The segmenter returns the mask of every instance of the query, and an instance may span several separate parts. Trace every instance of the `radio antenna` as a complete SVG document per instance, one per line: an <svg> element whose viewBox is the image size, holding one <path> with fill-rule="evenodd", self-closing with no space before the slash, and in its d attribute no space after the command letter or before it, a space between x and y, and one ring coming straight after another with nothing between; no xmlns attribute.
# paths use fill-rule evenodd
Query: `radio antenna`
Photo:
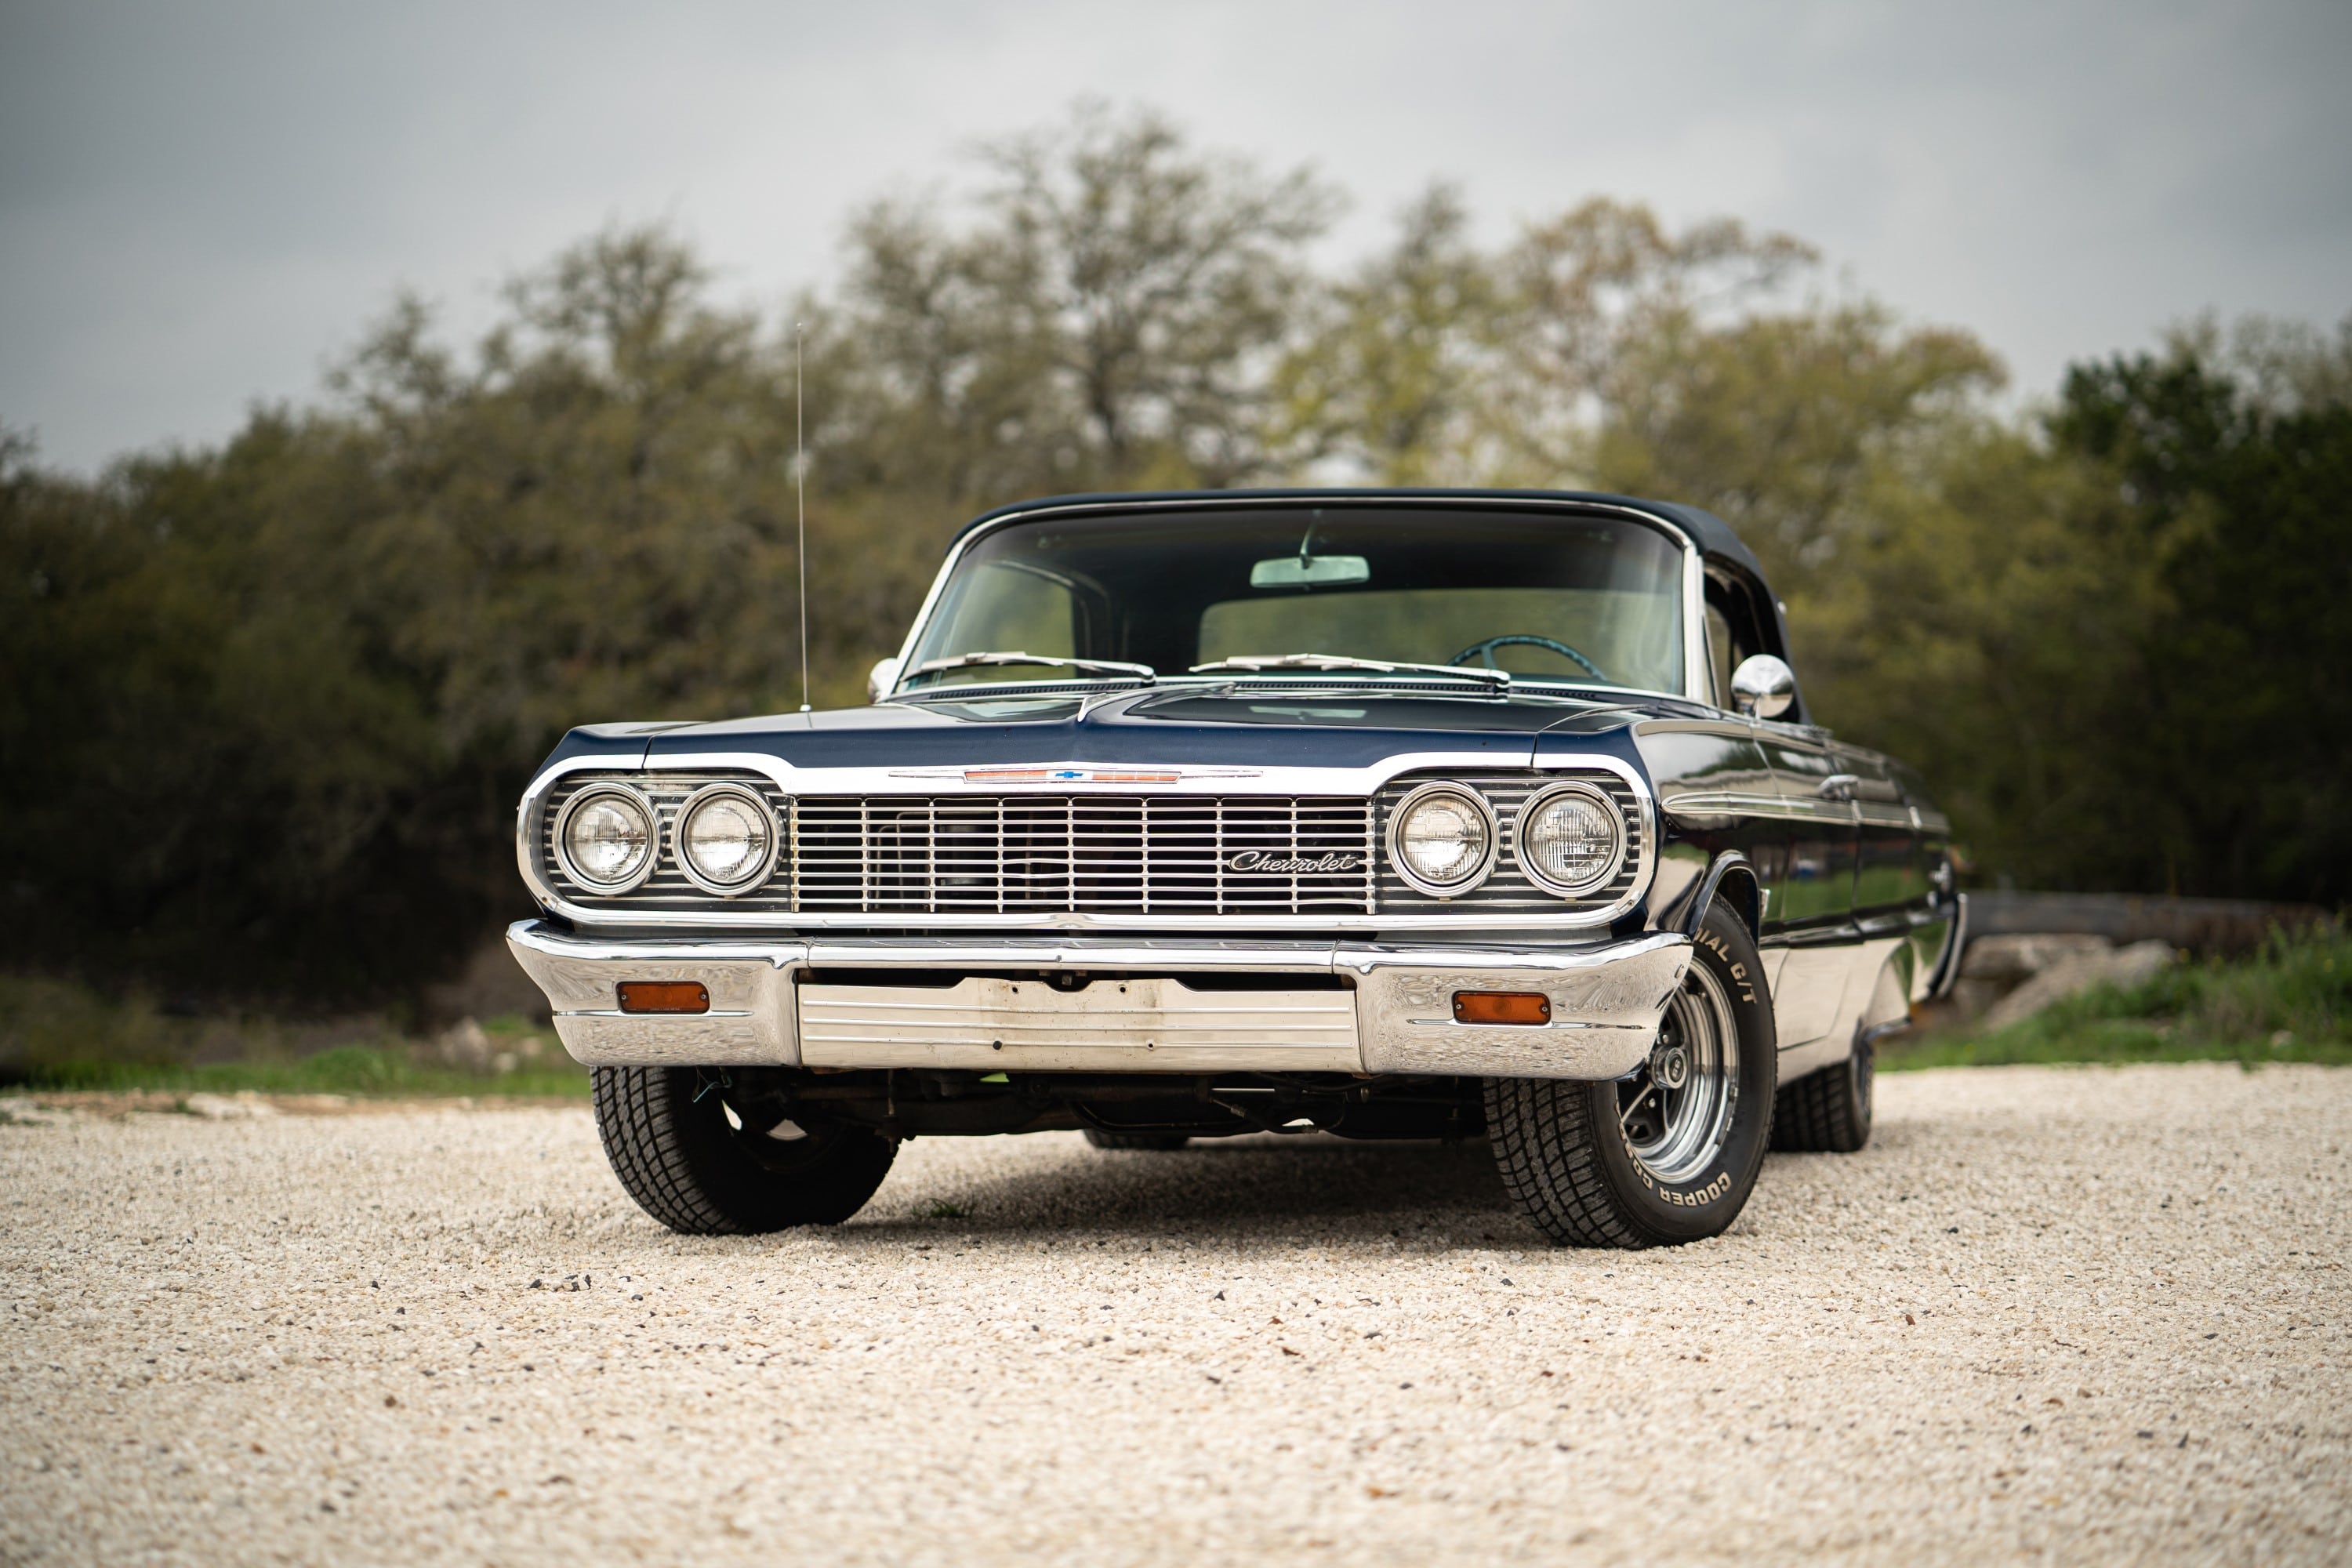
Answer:
<svg viewBox="0 0 2352 1568"><path fill-rule="evenodd" d="M800 712L811 712L811 696L808 637L805 507L805 465L803 405L803 323L795 321L795 468L798 542L796 552L799 584L799 632L803 698Z"/></svg>

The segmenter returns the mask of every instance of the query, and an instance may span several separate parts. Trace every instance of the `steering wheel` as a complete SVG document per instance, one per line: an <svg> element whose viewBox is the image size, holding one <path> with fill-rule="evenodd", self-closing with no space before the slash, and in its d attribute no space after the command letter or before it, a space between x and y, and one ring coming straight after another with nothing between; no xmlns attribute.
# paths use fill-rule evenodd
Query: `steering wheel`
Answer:
<svg viewBox="0 0 2352 1568"><path fill-rule="evenodd" d="M1566 644L1546 637L1525 634L1512 634L1491 637L1466 647L1447 662L1452 666L1462 666L1475 656L1488 670L1499 668L1494 658L1494 649L1510 646L1534 646L1559 654L1575 662L1598 679L1608 680L1604 672L1584 654Z"/></svg>

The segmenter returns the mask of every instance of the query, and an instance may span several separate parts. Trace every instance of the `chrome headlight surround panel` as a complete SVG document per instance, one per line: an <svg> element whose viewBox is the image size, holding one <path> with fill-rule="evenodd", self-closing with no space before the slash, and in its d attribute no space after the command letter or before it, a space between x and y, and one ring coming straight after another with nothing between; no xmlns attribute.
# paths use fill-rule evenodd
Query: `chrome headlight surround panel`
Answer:
<svg viewBox="0 0 2352 1568"><path fill-rule="evenodd" d="M680 873L698 889L721 898L733 899L761 889L773 873L783 842L785 827L770 804L747 785L723 781L709 784L696 791L679 805L669 831L672 857ZM731 883L721 882L707 875L697 864L688 847L688 830L698 812L721 797L742 802L767 825L767 846L750 874Z"/></svg>
<svg viewBox="0 0 2352 1568"><path fill-rule="evenodd" d="M1412 790L1391 810L1383 844L1392 870L1410 886L1427 896L1450 900L1475 891L1489 877L1499 857L1501 835L1497 817L1492 804L1475 787L1448 780L1433 780ZM1452 797L1466 803L1483 825L1485 846L1475 868L1465 878L1449 884L1439 884L1416 872L1399 847L1401 826L1416 808L1438 797Z"/></svg>
<svg viewBox="0 0 2352 1568"><path fill-rule="evenodd" d="M650 800L635 786L615 780L601 780L577 792L564 802L552 826L552 850L564 875L597 897L616 897L634 891L650 879L660 858L662 837L660 817ZM585 874L572 858L568 840L569 829L576 816L588 805L606 797L625 800L640 815L646 826L646 851L634 872L622 879L604 880Z"/></svg>
<svg viewBox="0 0 2352 1568"><path fill-rule="evenodd" d="M1519 808L1512 837L1513 859L1518 873L1532 885L1564 899L1584 898L1610 884L1623 869L1629 848L1625 826L1620 805L1597 786L1578 779L1549 784L1528 796ZM1604 870L1576 883L1560 883L1542 871L1526 847L1528 831L1549 804L1567 796L1580 797L1593 804L1611 825L1613 851Z"/></svg>

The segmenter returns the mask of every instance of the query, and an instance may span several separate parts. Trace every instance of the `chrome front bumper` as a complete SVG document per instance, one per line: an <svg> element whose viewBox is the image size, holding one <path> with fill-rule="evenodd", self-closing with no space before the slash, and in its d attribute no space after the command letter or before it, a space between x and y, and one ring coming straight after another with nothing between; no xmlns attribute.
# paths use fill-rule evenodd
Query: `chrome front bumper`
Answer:
<svg viewBox="0 0 2352 1568"><path fill-rule="evenodd" d="M518 962L548 995L565 1048L582 1063L974 1068L982 1070L1127 1072L1326 1071L1607 1079L1630 1072L1653 1046L1663 1013L1691 962L1690 940L1674 932L1581 948L1349 945L1327 942L1076 940L825 939L793 941L583 936L533 921L512 925L507 938ZM1456 1024L1451 998L1459 990L1541 991L1550 1001L1550 1022L1538 1026ZM698 981L709 990L710 1011L690 1016L625 1014L616 1005L621 981ZM1352 988L1194 989L1168 975L1344 976ZM970 972L954 986L873 984L892 970ZM1045 971L1087 976L1076 990L1015 976ZM815 984L812 972L866 970L859 984Z"/></svg>

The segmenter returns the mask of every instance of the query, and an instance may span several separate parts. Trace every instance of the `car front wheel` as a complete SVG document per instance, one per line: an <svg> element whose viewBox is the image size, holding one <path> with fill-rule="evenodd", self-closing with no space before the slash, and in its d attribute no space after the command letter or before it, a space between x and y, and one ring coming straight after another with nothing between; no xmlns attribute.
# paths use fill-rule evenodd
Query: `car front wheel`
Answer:
<svg viewBox="0 0 2352 1568"><path fill-rule="evenodd" d="M805 1225L839 1223L856 1212L877 1191L895 1159L896 1142L867 1128L836 1123L809 1130L768 1117L768 1126L758 1126L730 1103L728 1075L688 1067L604 1067L593 1071L595 1120L611 1164L628 1194L654 1218L676 1232L703 1235L759 1234Z"/></svg>
<svg viewBox="0 0 2352 1568"><path fill-rule="evenodd" d="M1777 1071L1773 1019L1754 942L1738 917L1719 904L1710 910L1697 934L1689 973L1671 1001L1654 1047L1636 1071L1612 1082L1496 1079L1485 1085L1488 1130L1507 1192L1517 1207L1554 1240L1570 1245L1633 1247L1678 1244L1719 1235L1736 1219L1751 1193L1769 1139Z"/></svg>

